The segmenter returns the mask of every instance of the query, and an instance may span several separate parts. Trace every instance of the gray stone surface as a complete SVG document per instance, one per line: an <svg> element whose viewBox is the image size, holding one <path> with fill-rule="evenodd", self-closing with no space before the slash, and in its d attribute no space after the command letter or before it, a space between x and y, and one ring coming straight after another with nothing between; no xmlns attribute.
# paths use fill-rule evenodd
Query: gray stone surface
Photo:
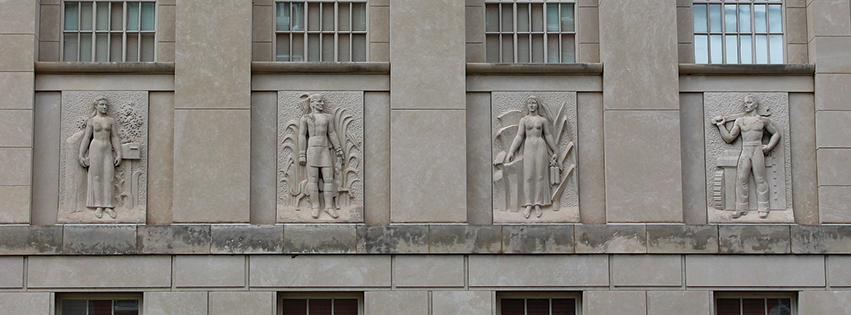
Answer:
<svg viewBox="0 0 851 315"><path fill-rule="evenodd" d="M59 253L62 249L63 235L63 226L3 226L0 235L0 254L11 255L53 254Z"/></svg>
<svg viewBox="0 0 851 315"><path fill-rule="evenodd" d="M232 254L249 253L283 253L283 225L211 225L211 253L228 253Z"/></svg>
<svg viewBox="0 0 851 315"><path fill-rule="evenodd" d="M208 307L209 315L229 315L233 314L254 315L265 315L272 314L275 310L275 292L241 292L236 291L232 292L208 292Z"/></svg>
<svg viewBox="0 0 851 315"><path fill-rule="evenodd" d="M790 226L786 225L767 225L763 226L753 225L718 225L718 232L719 252L728 254L732 253L745 254L786 254L791 253L791 241Z"/></svg>
<svg viewBox="0 0 851 315"><path fill-rule="evenodd" d="M173 272L174 274L173 285L180 288L195 287L245 287L246 256L240 255L236 256L224 255L199 256L179 255L174 257Z"/></svg>
<svg viewBox="0 0 851 315"><path fill-rule="evenodd" d="M812 94L802 93L789 93L790 109L790 126L792 158L795 164L792 170L792 179L793 207L795 214L795 224L820 224L817 183L818 179L818 170L816 154L816 136L814 98Z"/></svg>
<svg viewBox="0 0 851 315"><path fill-rule="evenodd" d="M686 255L686 287L716 287L735 288L758 287L824 287L825 281L824 256L760 255L740 255L730 256Z"/></svg>
<svg viewBox="0 0 851 315"><path fill-rule="evenodd" d="M646 225L648 244L647 253L718 253L718 225Z"/></svg>
<svg viewBox="0 0 851 315"><path fill-rule="evenodd" d="M453 225L429 225L429 236L428 240L430 253L498 253L502 252L502 231L500 226Z"/></svg>
<svg viewBox="0 0 851 315"><path fill-rule="evenodd" d="M846 73L851 72L851 60L844 58L851 49L851 37L823 37L819 36L814 38L810 43L810 62L817 65L816 71L818 74L825 73Z"/></svg>
<svg viewBox="0 0 851 315"><path fill-rule="evenodd" d="M150 109L149 144L149 163L148 190L147 217L146 224L171 224L172 220L174 165L174 92L149 92Z"/></svg>
<svg viewBox="0 0 851 315"><path fill-rule="evenodd" d="M63 254L88 255L98 255L135 254L137 242L136 231L136 225L65 225L63 232Z"/></svg>
<svg viewBox="0 0 851 315"><path fill-rule="evenodd" d="M682 167L683 184L682 191L684 224L707 224L706 200L707 188L706 184L704 136L704 119L703 93L680 93L680 113L681 133ZM688 7L690 17L692 8Z"/></svg>
<svg viewBox="0 0 851 315"><path fill-rule="evenodd" d="M680 286L683 284L682 273L682 257L678 255L614 255L611 256L612 284L617 287L642 286L662 287L665 286Z"/></svg>
<svg viewBox="0 0 851 315"><path fill-rule="evenodd" d="M137 228L137 241L138 253L143 254L181 254L210 253L211 245L211 229L209 225L139 225Z"/></svg>
<svg viewBox="0 0 851 315"><path fill-rule="evenodd" d="M251 196L250 223L255 224L273 224L277 222L277 169L276 162L278 117L277 112L277 93L273 92L252 92L251 121Z"/></svg>
<svg viewBox="0 0 851 315"><path fill-rule="evenodd" d="M558 254L573 253L575 248L574 239L574 225L506 225L502 226L502 242L503 252L507 254Z"/></svg>
<svg viewBox="0 0 851 315"><path fill-rule="evenodd" d="M818 183L820 186L829 185L838 185L847 186L851 185L851 167L848 167L851 159L851 149L844 148L840 149L824 149L820 148L817 152L818 174Z"/></svg>
<svg viewBox="0 0 851 315"><path fill-rule="evenodd" d="M823 225L813 226L793 225L791 228L791 252L794 254L820 254L824 253L837 254L851 254L851 226L845 225Z"/></svg>
<svg viewBox="0 0 851 315"><path fill-rule="evenodd" d="M578 165L578 174L579 186L583 188L579 190L580 208L580 221L584 224L604 224L606 220L605 189L600 183L605 182L605 161L604 142L603 111L602 107L603 101L602 93L577 93L577 113L582 119L578 120L578 144L577 152L579 160L583 162Z"/></svg>
<svg viewBox="0 0 851 315"><path fill-rule="evenodd" d="M169 314L192 315L207 315L207 307L208 305L207 292L153 292L149 291L144 293L143 298L143 314Z"/></svg>
<svg viewBox="0 0 851 315"><path fill-rule="evenodd" d="M747 87L747 91L758 92L775 92L779 91L790 92L807 92L812 93L814 90L812 76L803 75L787 76L765 75L759 75L759 73L752 75L747 75L751 72L746 72L742 74L719 76L680 76L680 93L690 92L702 93L708 91L731 92L741 92L743 87Z"/></svg>
<svg viewBox="0 0 851 315"><path fill-rule="evenodd" d="M818 188L818 192L820 215L821 223L847 223L851 222L851 186L823 186Z"/></svg>
<svg viewBox="0 0 851 315"><path fill-rule="evenodd" d="M847 291L801 291L798 297L798 310L799 314L839 314L846 313L851 307L851 292Z"/></svg>
<svg viewBox="0 0 851 315"><path fill-rule="evenodd" d="M321 255L294 255L290 256L272 255L257 255L249 257L249 287L254 288L299 287L391 287L391 257L382 255L355 256Z"/></svg>
<svg viewBox="0 0 851 315"><path fill-rule="evenodd" d="M5 122L0 128L0 146L5 147L29 147L32 145L33 129L33 110L2 109L0 112L0 120Z"/></svg>
<svg viewBox="0 0 851 315"><path fill-rule="evenodd" d="M368 253L372 254L389 253L428 253L429 238L429 227L425 225L362 225L357 227L358 243L358 253Z"/></svg>
<svg viewBox="0 0 851 315"><path fill-rule="evenodd" d="M468 257L469 287L562 287L579 286L588 287L609 285L609 262L607 255L593 255L571 256L560 255L546 256L512 255L507 256L476 255Z"/></svg>
<svg viewBox="0 0 851 315"><path fill-rule="evenodd" d="M459 315L489 315L493 314L493 304L494 306L493 295L490 291L434 291L431 298L432 308L432 314Z"/></svg>
<svg viewBox="0 0 851 315"><path fill-rule="evenodd" d="M815 108L818 110L851 110L851 105L847 100L851 99L851 90L846 88L851 85L851 74L821 74L815 76L815 83L819 92L814 94L815 102Z"/></svg>
<svg viewBox="0 0 851 315"><path fill-rule="evenodd" d="M648 315L662 315L685 314L707 314L712 308L712 296L710 291L647 291L647 305Z"/></svg>
<svg viewBox="0 0 851 315"><path fill-rule="evenodd" d="M13 289L22 288L23 284L24 266L24 261L22 256L10 256L8 257L0 257L0 270L4 270L0 275L0 288L9 288Z"/></svg>
<svg viewBox="0 0 851 315"><path fill-rule="evenodd" d="M40 192L32 197L31 223L38 225L51 225L56 223L59 185L59 172L61 141L58 136L60 132L61 121L60 116L61 92L40 92L35 95L33 142L33 159L32 190ZM0 81L0 85L5 84Z"/></svg>
<svg viewBox="0 0 851 315"><path fill-rule="evenodd" d="M171 257L167 256L97 256L89 257L54 256L50 257L29 257L27 261L27 288L73 288L77 289L90 288L166 288L171 287Z"/></svg>
<svg viewBox="0 0 851 315"><path fill-rule="evenodd" d="M376 315L410 314L411 315L425 315L430 314L429 309L429 291L367 291L364 295L364 302L365 314Z"/></svg>
<svg viewBox="0 0 851 315"><path fill-rule="evenodd" d="M488 225L493 223L492 198L492 173L491 124L491 93L467 93L466 128L467 165L467 224Z"/></svg>
<svg viewBox="0 0 851 315"><path fill-rule="evenodd" d="M647 315L647 295L646 291L586 291L584 303L588 314L608 314L631 315Z"/></svg>
<svg viewBox="0 0 851 315"><path fill-rule="evenodd" d="M432 287L463 287L465 275L464 256L458 255L397 255L393 264L393 285L399 288Z"/></svg>
<svg viewBox="0 0 851 315"><path fill-rule="evenodd" d="M831 255L826 257L827 273L827 283L831 288L838 287L851 287L851 256L843 255Z"/></svg>
<svg viewBox="0 0 851 315"><path fill-rule="evenodd" d="M0 71L33 71L35 57L36 55L34 50L35 44L35 37L32 35L15 34L17 35L0 35L0 40L4 43L5 49L0 52Z"/></svg>
<svg viewBox="0 0 851 315"><path fill-rule="evenodd" d="M33 189L29 186L0 186L0 196L5 196L0 202L0 222L6 223L29 224L31 219L30 210L31 201L30 194Z"/></svg>
<svg viewBox="0 0 851 315"><path fill-rule="evenodd" d="M575 227L576 249L576 253L646 253L647 249L647 242L646 229L644 225L578 225Z"/></svg>
<svg viewBox="0 0 851 315"><path fill-rule="evenodd" d="M813 18L809 26L812 27L811 34L818 36L851 36L851 19L848 18L851 16L851 10L847 1L842 1L830 0L828 1L812 1L808 8Z"/></svg>
<svg viewBox="0 0 851 315"><path fill-rule="evenodd" d="M41 315L50 313L52 302L52 294L48 292L4 292L0 294L0 305L4 305L1 311L0 309L0 314L5 315Z"/></svg>
<svg viewBox="0 0 851 315"><path fill-rule="evenodd" d="M851 147L851 111L829 111L823 110L816 113L818 147L822 148L839 147L844 148Z"/></svg>
<svg viewBox="0 0 851 315"><path fill-rule="evenodd" d="M284 240L283 251L286 253L355 253L357 250L357 226L353 224L324 224L318 225L296 224L289 224L284 226Z"/></svg>
<svg viewBox="0 0 851 315"><path fill-rule="evenodd" d="M368 224L390 224L390 95L386 92L364 92L364 99L364 159L364 181L371 184L364 186L364 207L369 210L364 213L364 221Z"/></svg>
<svg viewBox="0 0 851 315"><path fill-rule="evenodd" d="M0 171L0 185L7 186L28 186L31 184L32 158L32 149L28 148L0 148L0 160L4 161L4 165L13 165L16 167L3 167Z"/></svg>
<svg viewBox="0 0 851 315"><path fill-rule="evenodd" d="M4 2L0 4L0 21L4 21L0 25L0 34L6 34L10 33L15 34L33 34L33 31L37 29L35 26L35 19L31 18L21 17L26 15L32 16L38 11L37 2Z"/></svg>

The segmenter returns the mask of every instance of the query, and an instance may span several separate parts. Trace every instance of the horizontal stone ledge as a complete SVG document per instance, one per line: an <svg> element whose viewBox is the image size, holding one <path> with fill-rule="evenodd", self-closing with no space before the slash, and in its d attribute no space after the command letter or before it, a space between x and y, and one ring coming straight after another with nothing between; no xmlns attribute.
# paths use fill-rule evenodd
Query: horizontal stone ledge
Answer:
<svg viewBox="0 0 851 315"><path fill-rule="evenodd" d="M130 224L70 224L48 226L0 225L0 255L131 255L206 254L505 254L756 254L851 254L851 225L724 224L720 225L635 224L584 225L580 224L519 224L505 225L415 224L370 225L360 224L285 224L269 225L223 224L136 225Z"/></svg>
<svg viewBox="0 0 851 315"><path fill-rule="evenodd" d="M491 63L466 63L466 75L601 75L603 72L603 64L599 63L584 63L562 64L525 64Z"/></svg>
<svg viewBox="0 0 851 315"><path fill-rule="evenodd" d="M389 75L390 71L390 63L384 62L251 62L251 68L253 73L296 73L325 74L382 74Z"/></svg>
<svg viewBox="0 0 851 315"><path fill-rule="evenodd" d="M126 74L174 74L175 66L174 62L35 62L34 69L37 74L73 74L86 73L101 74L105 73Z"/></svg>
<svg viewBox="0 0 851 315"><path fill-rule="evenodd" d="M815 75L815 64L679 64L679 74L682 75Z"/></svg>

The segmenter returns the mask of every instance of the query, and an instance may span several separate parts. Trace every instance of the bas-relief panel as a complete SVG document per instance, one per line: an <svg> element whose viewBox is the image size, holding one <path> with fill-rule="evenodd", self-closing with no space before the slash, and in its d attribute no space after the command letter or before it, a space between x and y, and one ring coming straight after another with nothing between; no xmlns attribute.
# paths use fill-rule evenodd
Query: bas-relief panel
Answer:
<svg viewBox="0 0 851 315"><path fill-rule="evenodd" d="M335 91L311 92L295 91L279 91L278 96L278 113L277 160L278 170L277 193L277 222L363 222L363 177L364 97L363 92Z"/></svg>
<svg viewBox="0 0 851 315"><path fill-rule="evenodd" d="M61 139L60 180L58 223L144 223L146 218L148 126L148 93L144 91L64 91L61 98L60 125Z"/></svg>
<svg viewBox="0 0 851 315"><path fill-rule="evenodd" d="M495 223L527 222L579 222L577 181L576 176L576 141L577 129L576 92L492 92L493 172L493 219Z"/></svg>
<svg viewBox="0 0 851 315"><path fill-rule="evenodd" d="M792 209L789 110L788 93L708 93L704 94L705 139L708 217L709 223L794 223L794 218Z"/></svg>

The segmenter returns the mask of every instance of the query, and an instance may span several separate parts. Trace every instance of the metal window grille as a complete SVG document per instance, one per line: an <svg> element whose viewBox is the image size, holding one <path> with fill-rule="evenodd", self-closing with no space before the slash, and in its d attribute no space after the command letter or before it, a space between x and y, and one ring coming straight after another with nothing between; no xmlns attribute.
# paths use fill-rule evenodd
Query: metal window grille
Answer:
<svg viewBox="0 0 851 315"><path fill-rule="evenodd" d="M153 62L155 58L155 47L156 1L64 1L63 6L62 24L63 29L62 60L73 62Z"/></svg>
<svg viewBox="0 0 851 315"><path fill-rule="evenodd" d="M794 292L715 292L715 315L793 315L797 314L796 295Z"/></svg>
<svg viewBox="0 0 851 315"><path fill-rule="evenodd" d="M142 303L141 294L137 293L57 293L56 302L56 314L61 315L137 315L142 314Z"/></svg>
<svg viewBox="0 0 851 315"><path fill-rule="evenodd" d="M694 39L695 63L730 64L779 64L784 62L784 54L785 48L783 27L783 1L772 0L748 1L744 0L715 0L711 1L694 1L693 9L694 19Z"/></svg>
<svg viewBox="0 0 851 315"><path fill-rule="evenodd" d="M362 303L360 298L343 298L325 297L323 298L285 298L281 299L281 306L279 314L286 315L357 315L362 314Z"/></svg>
<svg viewBox="0 0 851 315"><path fill-rule="evenodd" d="M559 1L539 0L537 1L485 1L485 33L486 61L490 63L575 63L576 48L575 1Z"/></svg>
<svg viewBox="0 0 851 315"><path fill-rule="evenodd" d="M497 292L497 315L576 315L581 313L580 294L573 292Z"/></svg>
<svg viewBox="0 0 851 315"><path fill-rule="evenodd" d="M367 37L367 6L365 1L333 2L303 1L295 2L276 2L275 31L275 60L293 62L335 62L366 61L368 52Z"/></svg>

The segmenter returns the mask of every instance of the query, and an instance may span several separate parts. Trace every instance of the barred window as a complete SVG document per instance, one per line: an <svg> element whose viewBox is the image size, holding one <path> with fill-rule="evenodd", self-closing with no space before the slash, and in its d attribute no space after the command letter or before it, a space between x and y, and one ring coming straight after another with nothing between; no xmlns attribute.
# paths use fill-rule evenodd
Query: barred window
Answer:
<svg viewBox="0 0 851 315"><path fill-rule="evenodd" d="M709 1L694 1L693 11L694 17L694 37L695 63L730 64L777 64L784 63L783 1L775 0L758 0L754 1L740 0L713 0Z"/></svg>
<svg viewBox="0 0 851 315"><path fill-rule="evenodd" d="M68 293L66 294L57 294L57 310L59 315L137 315L141 314L141 294L135 293L118 293L114 294L104 293Z"/></svg>
<svg viewBox="0 0 851 315"><path fill-rule="evenodd" d="M74 62L153 62L155 58L155 38L156 6L154 1L64 1L63 28L62 61Z"/></svg>
<svg viewBox="0 0 851 315"><path fill-rule="evenodd" d="M794 294L784 292L774 293L729 292L715 293L715 315L796 315Z"/></svg>
<svg viewBox="0 0 851 315"><path fill-rule="evenodd" d="M284 292L279 293L278 304L278 315L363 315L363 294L358 292L320 293L295 293Z"/></svg>
<svg viewBox="0 0 851 315"><path fill-rule="evenodd" d="M579 301L580 293L552 292L499 292L497 295L497 315L573 315L580 314L581 307Z"/></svg>
<svg viewBox="0 0 851 315"><path fill-rule="evenodd" d="M490 63L574 63L576 46L575 9L575 1L563 1L540 0L536 1L485 1L485 23L486 61Z"/></svg>
<svg viewBox="0 0 851 315"><path fill-rule="evenodd" d="M279 61L300 62L333 62L366 61L367 51L367 17L366 0L360 1L338 2L334 1L322 2L313 1L281 2L276 2L275 35L275 59Z"/></svg>

